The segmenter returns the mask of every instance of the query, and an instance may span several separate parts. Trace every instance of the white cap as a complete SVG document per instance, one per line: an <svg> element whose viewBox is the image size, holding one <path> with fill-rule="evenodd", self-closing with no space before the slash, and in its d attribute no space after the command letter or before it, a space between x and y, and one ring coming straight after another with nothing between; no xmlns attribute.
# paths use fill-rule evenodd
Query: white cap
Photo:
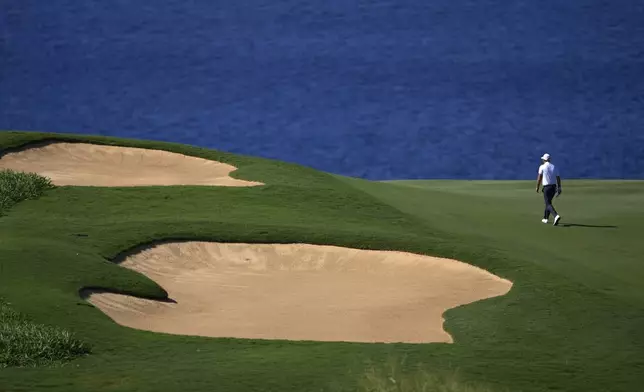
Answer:
<svg viewBox="0 0 644 392"><path fill-rule="evenodd" d="M546 153L540 158L543 160L548 160L550 159L550 155L547 153Z"/></svg>

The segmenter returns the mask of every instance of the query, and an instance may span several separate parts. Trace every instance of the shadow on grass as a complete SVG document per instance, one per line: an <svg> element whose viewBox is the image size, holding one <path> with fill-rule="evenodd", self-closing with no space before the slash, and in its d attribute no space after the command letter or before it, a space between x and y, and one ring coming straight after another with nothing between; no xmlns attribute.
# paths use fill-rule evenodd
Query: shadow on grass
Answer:
<svg viewBox="0 0 644 392"><path fill-rule="evenodd" d="M602 228L613 229L618 228L618 226L610 225L588 225L584 224L568 223L563 223L558 225L561 227L574 227L595 228Z"/></svg>

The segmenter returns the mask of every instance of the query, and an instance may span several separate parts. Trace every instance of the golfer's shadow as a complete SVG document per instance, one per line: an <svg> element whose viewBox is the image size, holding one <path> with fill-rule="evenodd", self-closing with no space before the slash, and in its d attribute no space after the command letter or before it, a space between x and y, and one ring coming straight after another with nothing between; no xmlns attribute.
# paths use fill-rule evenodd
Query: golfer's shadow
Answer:
<svg viewBox="0 0 644 392"><path fill-rule="evenodd" d="M558 226L563 227L575 227L596 228L602 228L613 229L618 228L618 226L610 225L588 225L584 224L568 223L562 223Z"/></svg>

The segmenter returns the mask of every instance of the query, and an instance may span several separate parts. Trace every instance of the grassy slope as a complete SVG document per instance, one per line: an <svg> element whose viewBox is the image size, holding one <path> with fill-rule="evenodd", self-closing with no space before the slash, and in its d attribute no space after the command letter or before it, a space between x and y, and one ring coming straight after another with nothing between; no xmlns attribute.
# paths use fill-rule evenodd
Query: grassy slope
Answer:
<svg viewBox="0 0 644 392"><path fill-rule="evenodd" d="M30 366L58 364L89 352L90 348L76 339L66 331L53 327L41 324L35 324L26 317L14 311L11 306L0 298L0 368L19 366ZM30 173L16 172L9 170L0 170L0 216L16 204L26 199L36 199L53 187L49 179Z"/></svg>
<svg viewBox="0 0 644 392"><path fill-rule="evenodd" d="M644 227L644 186L642 182L604 183L579 182L567 184L559 206L567 222L591 225L615 225L619 228L566 227L556 228L539 224L540 200L528 183L441 182L375 183L333 176L295 165L232 155L178 145L68 135L64 138L167 149L233 163L240 168L233 176L270 184L255 188L156 187L148 188L57 188L40 199L21 203L0 219L0 295L30 317L68 328L92 345L94 354L61 368L19 369L0 370L0 390L30 390L47 387L51 390L172 391L321 390L334 384L352 388L365 360L384 361L389 354L407 354L410 362L421 361L438 370L459 368L464 379L526 391L562 390L569 391L634 391L644 383L644 290L636 286L644 276L639 257L644 245L636 240ZM150 297L164 297L164 290L143 277L105 260L140 243L163 238L192 238L233 241L324 243L384 249L403 249L456 258L476 264L516 282L511 294L449 311L446 326L458 344L384 345L208 339L157 334L120 327L77 297L82 286L107 287ZM12 147L53 135L2 132L0 146Z"/></svg>

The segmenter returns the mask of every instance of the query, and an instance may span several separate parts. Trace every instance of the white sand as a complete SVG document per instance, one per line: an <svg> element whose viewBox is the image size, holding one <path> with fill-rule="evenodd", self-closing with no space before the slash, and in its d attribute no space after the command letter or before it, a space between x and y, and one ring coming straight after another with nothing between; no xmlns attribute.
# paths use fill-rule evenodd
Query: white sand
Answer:
<svg viewBox="0 0 644 392"><path fill-rule="evenodd" d="M451 336L443 330L443 313L448 309L483 299L507 294L513 283L474 266L453 260L399 252L362 250L301 244L233 244L193 242L158 245L127 258L121 265L146 275L166 289L175 303L146 300L124 295L105 293L92 293L87 299L121 325L139 329L176 334L221 337L326 341L425 343L430 342L452 342Z"/></svg>
<svg viewBox="0 0 644 392"><path fill-rule="evenodd" d="M262 183L233 179L228 175L237 168L228 164L165 151L113 146L106 146L82 143L62 143L56 142L44 146L29 148L7 154L0 158L0 169L11 169L16 171L33 172L50 178L55 185L104 186L142 186L165 185L203 185L226 186L252 186L263 185Z"/></svg>

